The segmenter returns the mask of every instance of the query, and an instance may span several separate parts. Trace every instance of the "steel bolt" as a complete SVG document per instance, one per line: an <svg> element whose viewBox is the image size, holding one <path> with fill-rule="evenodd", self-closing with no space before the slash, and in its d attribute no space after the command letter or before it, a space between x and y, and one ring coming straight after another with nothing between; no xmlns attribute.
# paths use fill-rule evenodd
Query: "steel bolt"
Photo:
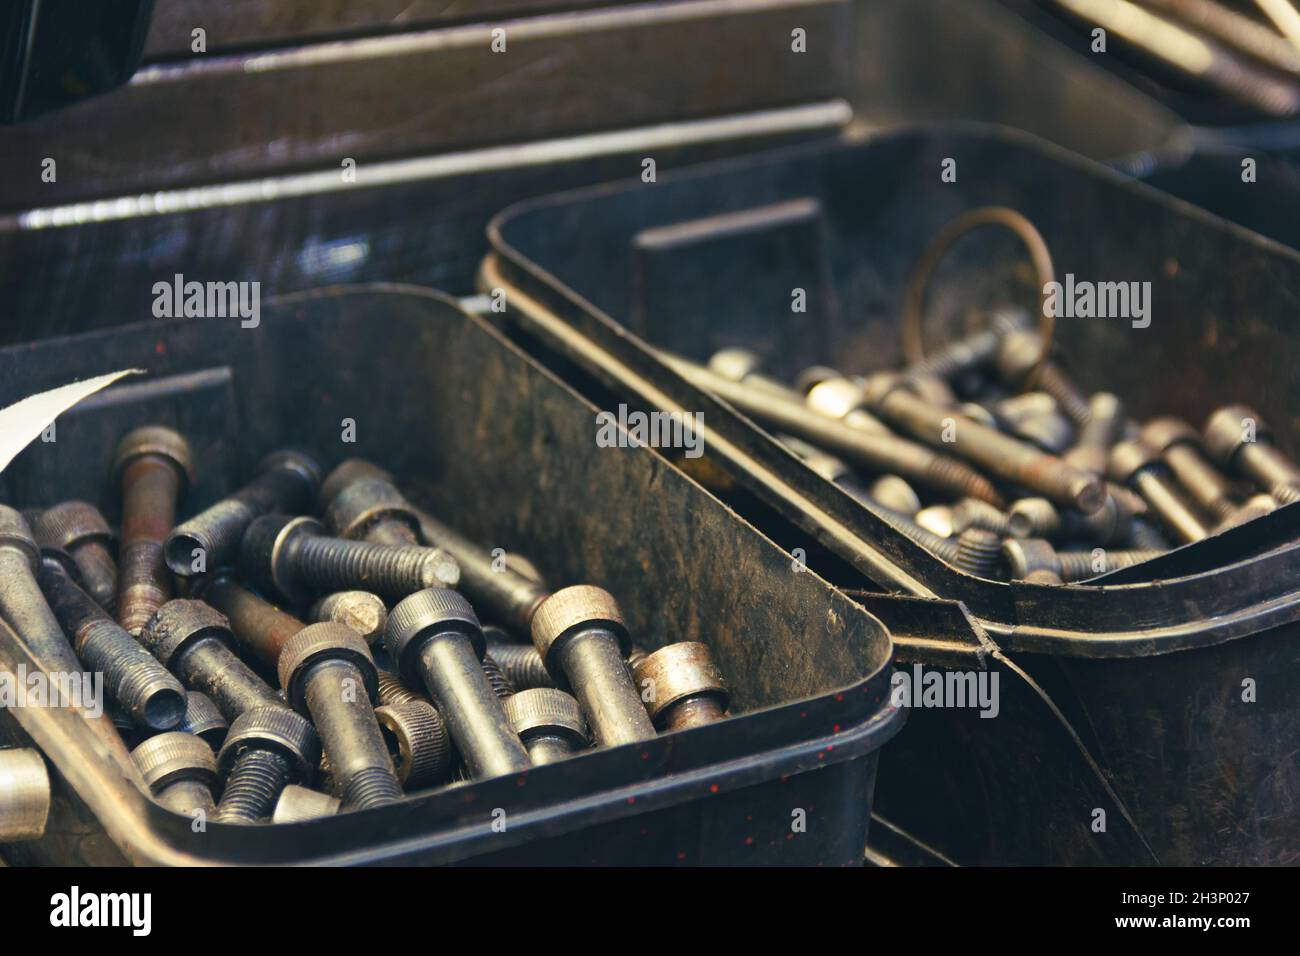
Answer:
<svg viewBox="0 0 1300 956"><path fill-rule="evenodd" d="M1013 503L1008 513L1009 536L1021 538L1042 537L1077 537L1089 539L1105 545L1120 543L1129 540L1134 516L1130 508L1129 495L1112 493L1118 486L1108 486L1106 501L1102 508L1090 515L1080 515L1074 512L1061 512L1047 499L1039 497L1023 498Z"/></svg>
<svg viewBox="0 0 1300 956"><path fill-rule="evenodd" d="M503 700L513 695L516 691L513 683L490 653L485 651L481 664L491 686L497 697Z"/></svg>
<svg viewBox="0 0 1300 956"><path fill-rule="evenodd" d="M341 801L335 797L291 783L283 788L276 803L271 822L277 824L298 822L336 815L340 811Z"/></svg>
<svg viewBox="0 0 1300 956"><path fill-rule="evenodd" d="M480 663L486 646L481 628L469 601L449 589L433 588L409 596L395 606L390 615L385 644L406 683L426 686L472 776L489 777L520 771L531 765L526 750L512 729Z"/></svg>
<svg viewBox="0 0 1300 956"><path fill-rule="evenodd" d="M190 690L186 696L186 710L182 721L176 726L175 731L191 734L203 740L214 753L220 750L228 731L229 723L206 694Z"/></svg>
<svg viewBox="0 0 1300 956"><path fill-rule="evenodd" d="M182 684L141 645L109 616L108 612L74 581L61 561L47 554L41 564L39 583L61 627L71 637L76 654L90 671L103 674L106 690L135 721L152 730L169 730L184 718L187 694Z"/></svg>
<svg viewBox="0 0 1300 956"><path fill-rule="evenodd" d="M215 821L226 823L252 823L267 817L272 811L282 790L289 785L309 782L320 759L320 743L315 731L307 720L288 707L279 706L250 709L234 720L218 758L219 773L225 782L223 794L215 815Z"/></svg>
<svg viewBox="0 0 1300 956"><path fill-rule="evenodd" d="M85 501L68 501L56 505L42 512L32 527L36 539L42 548L51 547L66 551L75 563L85 589L97 603L111 612L115 604L117 585L117 567L111 551L112 536L107 522L95 506Z"/></svg>
<svg viewBox="0 0 1300 956"><path fill-rule="evenodd" d="M239 644L264 665L275 668L287 643L307 626L304 622L267 601L259 595L238 584L230 574L220 573L212 577L200 579L193 592L227 618L231 631Z"/></svg>
<svg viewBox="0 0 1300 956"><path fill-rule="evenodd" d="M553 678L570 686L582 705L598 745L612 746L654 738L656 732L632 681L624 656L630 649L630 639L618 605L607 591L591 585L576 585L556 591L539 606L532 622L533 643Z"/></svg>
<svg viewBox="0 0 1300 956"><path fill-rule="evenodd" d="M122 491L122 511L116 608L119 623L135 637L154 614L172 595L172 581L164 556L164 543L174 526L178 499L193 481L192 456L188 443L179 433L161 426L145 426L129 432L118 444L112 471Z"/></svg>
<svg viewBox="0 0 1300 956"><path fill-rule="evenodd" d="M289 709L272 688L234 653L234 639L225 616L202 601L187 599L175 599L163 605L140 634L141 643L189 688L207 695L227 719L233 722L246 711L267 708Z"/></svg>
<svg viewBox="0 0 1300 956"><path fill-rule="evenodd" d="M1104 487L1096 476L1072 467L1060 459L1016 439L965 418L955 425L955 441L944 442L952 412L948 409L928 403L901 386L901 380L890 382L882 378L876 390L868 395L869 401L885 419L901 427L923 441L938 443L1011 483L1033 490L1057 503L1088 513L1098 510L1104 503ZM970 496L990 500L986 495ZM1002 506L1001 500L992 503Z"/></svg>
<svg viewBox="0 0 1300 956"><path fill-rule="evenodd" d="M419 521L414 509L397 488L387 479L372 477L353 481L343 486L325 505L326 523L334 534L343 538L393 546L413 546L419 544Z"/></svg>
<svg viewBox="0 0 1300 956"><path fill-rule="evenodd" d="M405 683L400 677L381 669L377 673L378 698L380 703L385 706L414 701L431 703L423 691L418 691Z"/></svg>
<svg viewBox="0 0 1300 956"><path fill-rule="evenodd" d="M1110 449L1120 438L1126 421L1123 403L1117 396L1107 392L1093 393L1089 401L1089 422L1080 429L1075 445L1062 456L1066 462L1077 468L1101 476L1106 473Z"/></svg>
<svg viewBox="0 0 1300 956"><path fill-rule="evenodd" d="M228 567L234 562L245 530L257 516L280 511L299 513L311 510L320 482L320 466L313 457L297 450L282 450L267 456L257 467L257 477L224 499L177 526L166 538L165 551L167 565L178 576L187 577Z"/></svg>
<svg viewBox="0 0 1300 956"><path fill-rule="evenodd" d="M165 806L177 813L189 815L197 809L210 814L215 810L214 792L217 784L217 762L212 750L203 740L191 734L173 731L151 737L133 750L132 757L154 796Z"/></svg>
<svg viewBox="0 0 1300 956"><path fill-rule="evenodd" d="M387 621L387 609L383 600L376 595L365 591L351 590L335 592L324 597L314 603L308 613L309 618L313 623L336 622L348 626L372 646L382 639Z"/></svg>
<svg viewBox="0 0 1300 956"><path fill-rule="evenodd" d="M873 509L905 536L950 565L971 575L987 578L996 576L998 565L998 551L1000 539L998 533L979 527L969 526L952 538L942 536L923 526L909 516L892 511L878 504Z"/></svg>
<svg viewBox="0 0 1300 956"><path fill-rule="evenodd" d="M293 604L307 604L315 593L360 588L394 600L431 587L453 587L460 579L460 570L455 560L442 549L414 546L394 547L325 536L324 527L313 518L267 515L256 519L248 528L241 546L239 559L244 578L264 593L277 593Z"/></svg>
<svg viewBox="0 0 1300 956"><path fill-rule="evenodd" d="M1102 550L1103 569L1099 570L1094 567L1097 557L1092 551L1059 552L1046 540L1029 538L1024 539L1008 539L1002 543L1002 554L1013 580L1026 580L1035 572L1050 572L1065 582L1083 581L1107 572L1143 562L1158 556L1163 552L1142 550Z"/></svg>
<svg viewBox="0 0 1300 956"><path fill-rule="evenodd" d="M507 716L526 747L534 765L543 765L556 762L587 747L589 742L587 727L577 700L561 690L550 688L533 688L516 693L505 702L504 708Z"/></svg>
<svg viewBox="0 0 1300 956"><path fill-rule="evenodd" d="M740 347L731 347L717 351L710 358L707 364L709 370L734 382L743 382L754 387L768 390L776 394L795 399L798 394L781 382L765 374L762 361L758 354L749 349Z"/></svg>
<svg viewBox="0 0 1300 956"><path fill-rule="evenodd" d="M1036 389L1052 396L1066 416L1080 427L1086 426L1091 418L1089 403L1060 366L1049 359L1038 363L1042 352L1042 341L1036 333L1025 330L1010 331L1002 338L996 360L999 376L1011 387ZM1039 371L1030 378L1036 366Z"/></svg>
<svg viewBox="0 0 1300 956"><path fill-rule="evenodd" d="M1240 506L1226 519L1217 526L1215 531L1222 530L1240 525L1259 517L1272 513L1279 506L1277 500L1271 495L1263 493L1253 496Z"/></svg>
<svg viewBox="0 0 1300 956"><path fill-rule="evenodd" d="M1000 309L990 314L990 324L986 327L945 343L921 360L906 367L902 373L905 377L926 375L954 383L981 368L991 365L998 355L1004 336L1014 331L1027 329L1031 324L1030 316L1022 310Z"/></svg>
<svg viewBox="0 0 1300 956"><path fill-rule="evenodd" d="M964 498L954 504L952 511L953 530L959 534L969 528L980 528L994 533L1000 537L1009 537L1011 533L1008 515L998 508L978 499Z"/></svg>
<svg viewBox="0 0 1300 956"><path fill-rule="evenodd" d="M51 785L44 759L39 751L29 748L0 749L0 844L39 839L44 835L51 803Z"/></svg>
<svg viewBox="0 0 1300 956"><path fill-rule="evenodd" d="M341 462L326 475L321 485L319 499L323 505L331 501L348 485L357 481L375 478L391 482L395 479L392 473L368 460L360 458L349 458Z"/></svg>
<svg viewBox="0 0 1300 956"><path fill-rule="evenodd" d="M1300 469L1273 444L1271 429L1253 409L1243 405L1222 407L1210 416L1205 429L1206 448L1212 457L1225 467L1232 467L1249 477L1284 505L1300 500ZM1253 427L1253 441L1246 440L1247 435Z"/></svg>
<svg viewBox="0 0 1300 956"><path fill-rule="evenodd" d="M403 793L372 707L378 691L376 669L367 644L348 626L329 622L307 626L285 644L278 662L278 675L291 705L300 712L309 713L319 734L345 808L363 809L398 800Z"/></svg>
<svg viewBox="0 0 1300 956"><path fill-rule="evenodd" d="M811 409L824 416L841 421L850 426L866 432L883 435L893 435L888 427L863 406L863 385L843 377L835 377L822 380L811 386L804 397L805 404Z"/></svg>
<svg viewBox="0 0 1300 956"><path fill-rule="evenodd" d="M726 714L729 697L724 681L706 644L697 642L680 642L663 647L648 655L635 669L634 678L647 708L656 726L665 731L675 731L704 725L722 719Z"/></svg>
<svg viewBox="0 0 1300 956"><path fill-rule="evenodd" d="M452 751L445 723L436 709L425 700L412 700L402 703L383 704L375 712L399 779L407 790L418 789L446 778L452 769Z"/></svg>
<svg viewBox="0 0 1300 956"><path fill-rule="evenodd" d="M1183 543L1201 540L1209 535L1210 529L1191 503L1185 499L1173 482L1172 477L1152 450L1139 442L1123 441L1112 447L1109 469L1111 477L1119 483L1130 486L1142 496L1160 521Z"/></svg>

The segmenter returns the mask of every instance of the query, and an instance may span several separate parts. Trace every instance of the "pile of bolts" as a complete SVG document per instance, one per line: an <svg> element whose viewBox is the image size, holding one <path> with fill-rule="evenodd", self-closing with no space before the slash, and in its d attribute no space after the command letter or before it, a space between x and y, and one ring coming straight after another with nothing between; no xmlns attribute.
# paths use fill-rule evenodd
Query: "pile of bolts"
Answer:
<svg viewBox="0 0 1300 956"><path fill-rule="evenodd" d="M177 513L193 480L191 446L177 430L148 424L121 438L111 475L121 506L117 535L94 504L72 500L41 510L0 509L0 613L42 667L52 673L102 673L109 713L91 722L113 755L167 808L231 823L294 821L385 804L408 793L528 770L594 747L615 746L725 718L728 690L705 644L681 641L650 652L632 643L616 598L598 586L582 584L549 592L528 560L494 554L406 500L389 472L363 459L347 459L326 476L314 456L292 449L265 457L245 487L177 525Z"/></svg>
<svg viewBox="0 0 1300 956"><path fill-rule="evenodd" d="M1043 343L1026 313L1007 309L992 314L986 328L950 342L921 361L900 370L850 377L824 365L807 368L789 385L766 373L759 355L743 347L722 349L705 366L666 352L662 358L700 388L712 392L775 433L796 456L913 541L956 568L978 577L1055 584L1078 582L1143 561L1300 500L1300 469L1273 444L1270 431L1257 413L1243 405L1222 406L1210 416L1202 432L1177 417L1130 420L1119 396L1104 391L1086 397L1057 362L1042 357Z"/></svg>

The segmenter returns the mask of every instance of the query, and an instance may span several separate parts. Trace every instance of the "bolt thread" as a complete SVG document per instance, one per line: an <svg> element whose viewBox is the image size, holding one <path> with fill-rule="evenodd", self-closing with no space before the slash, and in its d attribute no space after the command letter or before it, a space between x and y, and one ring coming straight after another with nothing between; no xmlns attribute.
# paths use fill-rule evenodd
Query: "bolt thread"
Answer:
<svg viewBox="0 0 1300 956"><path fill-rule="evenodd" d="M936 454L932 456L924 469L924 473L930 487L956 499L967 497L983 501L998 508L1005 507L1005 500L993 483L964 462L951 457Z"/></svg>
<svg viewBox="0 0 1300 956"><path fill-rule="evenodd" d="M347 809L364 809L389 803L402 799L402 790L392 770L386 767L374 766L363 768L352 774L345 785L342 802Z"/></svg>
<svg viewBox="0 0 1300 956"><path fill-rule="evenodd" d="M552 688L556 687L556 683L547 670L536 648L532 645L500 644L493 644L491 648L491 656L517 691L541 687Z"/></svg>
<svg viewBox="0 0 1300 956"><path fill-rule="evenodd" d="M511 681L491 654L485 653L481 665L496 696L501 699L505 699L514 695L515 689Z"/></svg>
<svg viewBox="0 0 1300 956"><path fill-rule="evenodd" d="M251 749L239 755L228 777L224 791L216 812L215 821L225 823L253 823L270 815L280 792L291 780L291 769L288 762L282 755L269 750Z"/></svg>
<svg viewBox="0 0 1300 956"><path fill-rule="evenodd" d="M1300 488L1294 485L1287 483L1279 483L1270 488L1270 493L1281 505L1290 504L1300 500Z"/></svg>
<svg viewBox="0 0 1300 956"><path fill-rule="evenodd" d="M383 670L378 670L378 698L381 705L389 706L414 702L429 703L427 696L413 689L398 677Z"/></svg>
<svg viewBox="0 0 1300 956"><path fill-rule="evenodd" d="M989 531L1003 538L1012 536L1010 522L1006 513L979 499L965 498L955 504L952 510L954 532L962 532L969 528L977 528Z"/></svg>
<svg viewBox="0 0 1300 956"><path fill-rule="evenodd" d="M160 542L149 540L138 540L123 546L119 570L118 619L122 627L133 636L137 636L142 628L171 596L170 576L163 558L163 548Z"/></svg>
<svg viewBox="0 0 1300 956"><path fill-rule="evenodd" d="M1149 522L1139 518L1134 518L1129 533L1129 543L1135 550L1147 550L1163 552L1169 550L1170 544L1163 532Z"/></svg>
<svg viewBox="0 0 1300 956"><path fill-rule="evenodd" d="M1053 397L1064 414L1081 429L1085 429L1092 420L1092 414L1088 401L1060 367L1050 360L1042 364L1035 384L1037 388Z"/></svg>
<svg viewBox="0 0 1300 956"><path fill-rule="evenodd" d="M948 343L905 370L903 374L908 377L923 376L927 375L950 381L978 365L991 360L996 354L1001 336L995 329L983 329L963 338Z"/></svg>
<svg viewBox="0 0 1300 956"><path fill-rule="evenodd" d="M137 722L154 730L167 730L179 724L184 717L186 692L179 680L114 622L105 617L85 624L78 632L78 653L89 668L103 673L106 689Z"/></svg>
<svg viewBox="0 0 1300 956"><path fill-rule="evenodd" d="M1131 566L1156 557L1163 552L1156 550L1121 550L1115 551L1099 549L1103 566L1100 571L1096 569L1097 556L1092 552L1057 552L1057 558L1059 565L1058 573L1064 582L1079 582L1115 570Z"/></svg>
<svg viewBox="0 0 1300 956"><path fill-rule="evenodd" d="M312 587L325 590L355 588L393 596L403 596L430 588L454 586L459 580L459 569L453 559L440 549L416 547L396 547L311 535L300 535L291 553L284 557L291 560L291 571Z"/></svg>
<svg viewBox="0 0 1300 956"><path fill-rule="evenodd" d="M1001 551L1001 537L990 530L979 528L969 528L959 534L956 540L956 552L953 562L958 568L976 576L989 578L996 575L999 564Z"/></svg>

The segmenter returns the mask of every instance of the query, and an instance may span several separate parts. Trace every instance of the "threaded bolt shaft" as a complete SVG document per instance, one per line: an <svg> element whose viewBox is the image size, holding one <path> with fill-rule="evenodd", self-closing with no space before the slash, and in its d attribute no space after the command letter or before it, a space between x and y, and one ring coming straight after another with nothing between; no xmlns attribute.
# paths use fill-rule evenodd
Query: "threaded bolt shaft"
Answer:
<svg viewBox="0 0 1300 956"><path fill-rule="evenodd" d="M282 567L301 582L317 590L325 591L359 588L388 597L400 597L433 587L450 587L459 582L459 567L448 554L440 549L408 546L394 547L301 533L295 536L281 554Z"/></svg>
<svg viewBox="0 0 1300 956"><path fill-rule="evenodd" d="M482 662L482 667L494 692L498 698L503 699L510 697L515 693L515 687L491 653L485 653Z"/></svg>
<svg viewBox="0 0 1300 956"><path fill-rule="evenodd" d="M492 657L516 690L539 688L555 688L556 683L547 670L536 648L531 645L492 642L490 646Z"/></svg>
<svg viewBox="0 0 1300 956"><path fill-rule="evenodd" d="M378 674L378 697L381 705L386 706L415 702L429 703L427 696L409 686L400 677L379 669Z"/></svg>
<svg viewBox="0 0 1300 956"><path fill-rule="evenodd" d="M1058 567L1056 571L1064 582L1079 582L1115 570L1135 565L1154 558L1164 552L1156 550L1109 550L1097 549L1097 552L1085 551L1057 552ZM1096 569L1098 563L1102 564L1100 570Z"/></svg>
<svg viewBox="0 0 1300 956"><path fill-rule="evenodd" d="M228 777L214 819L222 823L253 823L270 816L280 793L293 777L289 761L281 754L265 749L248 749L237 757Z"/></svg>

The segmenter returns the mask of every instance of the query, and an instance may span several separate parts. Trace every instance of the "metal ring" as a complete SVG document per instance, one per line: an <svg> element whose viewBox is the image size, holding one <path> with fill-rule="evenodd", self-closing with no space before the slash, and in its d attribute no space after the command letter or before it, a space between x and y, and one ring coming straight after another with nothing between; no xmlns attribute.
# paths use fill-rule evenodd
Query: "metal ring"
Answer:
<svg viewBox="0 0 1300 956"><path fill-rule="evenodd" d="M951 244L962 235L982 225L1001 225L1016 234L1028 251L1039 279L1040 299L1038 311L1041 345L1039 356L1027 379L1030 384L1036 380L1041 364L1047 357L1054 331L1055 319L1045 308L1048 285L1055 281L1052 260L1046 243L1039 231L1024 215L1006 206L985 206L966 211L949 222L928 246L921 257L909 283L903 306L901 335L904 354L909 364L915 365L925 359L921 332L922 316L925 294L930 276Z"/></svg>

